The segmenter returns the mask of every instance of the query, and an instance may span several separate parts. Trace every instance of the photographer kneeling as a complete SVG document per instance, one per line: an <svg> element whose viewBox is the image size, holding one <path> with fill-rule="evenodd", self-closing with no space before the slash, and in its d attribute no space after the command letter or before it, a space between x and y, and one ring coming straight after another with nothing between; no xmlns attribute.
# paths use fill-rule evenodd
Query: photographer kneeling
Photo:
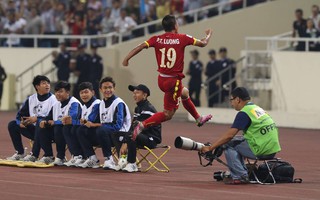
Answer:
<svg viewBox="0 0 320 200"><path fill-rule="evenodd" d="M273 158L277 152L281 150L278 137L278 130L272 118L261 108L250 101L250 96L245 87L236 87L231 93L230 103L235 110L239 111L230 129L225 132L218 140L213 142L211 146L206 146L202 147L201 152L206 153L204 152L212 151L218 147L223 145L226 160L232 177L223 181L227 184L242 184L249 183L248 173L244 161L244 157L254 159L261 157L261 156L266 157ZM239 130L243 130L243 136L239 136L235 137Z"/></svg>

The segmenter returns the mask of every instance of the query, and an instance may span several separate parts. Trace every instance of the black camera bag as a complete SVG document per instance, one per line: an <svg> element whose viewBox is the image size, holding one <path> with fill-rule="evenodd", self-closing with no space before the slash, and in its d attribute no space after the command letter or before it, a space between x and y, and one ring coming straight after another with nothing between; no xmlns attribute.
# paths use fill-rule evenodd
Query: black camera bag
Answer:
<svg viewBox="0 0 320 200"><path fill-rule="evenodd" d="M289 163L281 160L275 161L271 160L273 161L267 161L267 162L269 166L271 170L272 168L272 173L275 179L276 183L285 183L302 182L302 179L294 179L294 174L295 170L293 166ZM263 181L267 183L271 183L273 182L271 177L269 174L268 169L265 163L261 164L260 164L256 172L257 176L258 176L259 180L265 180Z"/></svg>

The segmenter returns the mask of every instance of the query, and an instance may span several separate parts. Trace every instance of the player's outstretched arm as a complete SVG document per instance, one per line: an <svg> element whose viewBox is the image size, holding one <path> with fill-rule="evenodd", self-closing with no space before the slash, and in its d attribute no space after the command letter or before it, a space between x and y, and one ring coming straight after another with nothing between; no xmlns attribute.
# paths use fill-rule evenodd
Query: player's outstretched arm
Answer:
<svg viewBox="0 0 320 200"><path fill-rule="evenodd" d="M205 37L200 40L196 40L195 46L203 47L207 46L207 43L208 45L210 39L212 35L212 29L208 29L204 32L206 33L206 37Z"/></svg>
<svg viewBox="0 0 320 200"><path fill-rule="evenodd" d="M123 66L128 66L129 64L129 60L136 55L143 49L148 47L146 43L142 43L130 51L126 57L124 59L122 63Z"/></svg>

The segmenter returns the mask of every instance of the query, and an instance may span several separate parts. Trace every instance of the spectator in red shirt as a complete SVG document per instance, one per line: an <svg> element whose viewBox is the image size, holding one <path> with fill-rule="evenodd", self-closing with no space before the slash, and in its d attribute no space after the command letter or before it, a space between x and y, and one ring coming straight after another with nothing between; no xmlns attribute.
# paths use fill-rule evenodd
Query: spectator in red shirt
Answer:
<svg viewBox="0 0 320 200"><path fill-rule="evenodd" d="M178 25L175 17L171 15L166 15L161 22L165 32L164 34L151 37L150 39L139 45L129 52L129 54L124 58L123 63L124 67L129 65L129 60L145 48L154 47L158 66L158 73L159 71L158 82L159 88L165 93L164 100L164 112L158 112L146 120L138 123L134 125L134 129L132 137L134 141L136 137L143 129L153 125L157 125L172 118L179 105L180 98L182 99L182 103L185 108L196 120L198 126L201 126L212 118L212 115L200 116L190 98L188 89L183 86L181 80L185 77L183 73L184 63L184 50L186 46L191 45L202 47L205 47L208 43L212 35L212 29L205 30L206 37L200 40L197 39L189 35L178 33Z"/></svg>
<svg viewBox="0 0 320 200"><path fill-rule="evenodd" d="M82 15L76 14L74 16L74 20L72 20L69 22L69 26L71 30L71 35L82 35L84 31L85 27L84 22L81 16ZM80 40L78 39L72 39L70 43L71 43L71 47L76 47L80 44Z"/></svg>
<svg viewBox="0 0 320 200"><path fill-rule="evenodd" d="M171 13L175 13L176 12L180 14L183 13L184 4L184 0L171 0Z"/></svg>

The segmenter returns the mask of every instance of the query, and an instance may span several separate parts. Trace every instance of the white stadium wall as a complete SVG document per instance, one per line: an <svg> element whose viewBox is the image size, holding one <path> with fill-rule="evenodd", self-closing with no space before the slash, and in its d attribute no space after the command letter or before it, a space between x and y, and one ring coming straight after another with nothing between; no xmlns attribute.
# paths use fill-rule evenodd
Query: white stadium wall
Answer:
<svg viewBox="0 0 320 200"><path fill-rule="evenodd" d="M315 52L303 53L305 52L273 52L272 57L273 61L271 73L272 73L272 86L273 90L272 101L272 106L273 110L292 112L320 113L320 105L318 102L318 98L320 98L319 88L320 84L320 54Z"/></svg>
<svg viewBox="0 0 320 200"><path fill-rule="evenodd" d="M16 109L16 87L14 87L15 83L16 76L20 74L27 69L33 65L33 64L53 51L53 49L43 48L34 49L20 48L0 48L0 60L1 64L4 68L8 76L7 80L4 83L4 88L1 106L0 110L9 110ZM52 58L41 64L43 68L44 67L47 69L51 67ZM25 79L26 80L27 78L31 80L30 82L32 82L33 75L30 72ZM34 75L39 75L40 67L34 71Z"/></svg>
<svg viewBox="0 0 320 200"><path fill-rule="evenodd" d="M310 53L296 52L274 52L272 55L273 61L272 70L272 109L277 112L280 122L285 126L291 126L307 128L316 128L320 129L320 106L319 102L320 96L319 90L320 82L319 78L320 72L320 57L319 53L315 53L309 52Z"/></svg>
<svg viewBox="0 0 320 200"><path fill-rule="evenodd" d="M17 75L21 73L30 67L36 62L49 54L54 50L58 50L59 49L43 48L0 48L0 60L2 65L5 69L7 74L12 74ZM52 63L52 59L48 59L47 61L42 64L47 67L51 67Z"/></svg>

